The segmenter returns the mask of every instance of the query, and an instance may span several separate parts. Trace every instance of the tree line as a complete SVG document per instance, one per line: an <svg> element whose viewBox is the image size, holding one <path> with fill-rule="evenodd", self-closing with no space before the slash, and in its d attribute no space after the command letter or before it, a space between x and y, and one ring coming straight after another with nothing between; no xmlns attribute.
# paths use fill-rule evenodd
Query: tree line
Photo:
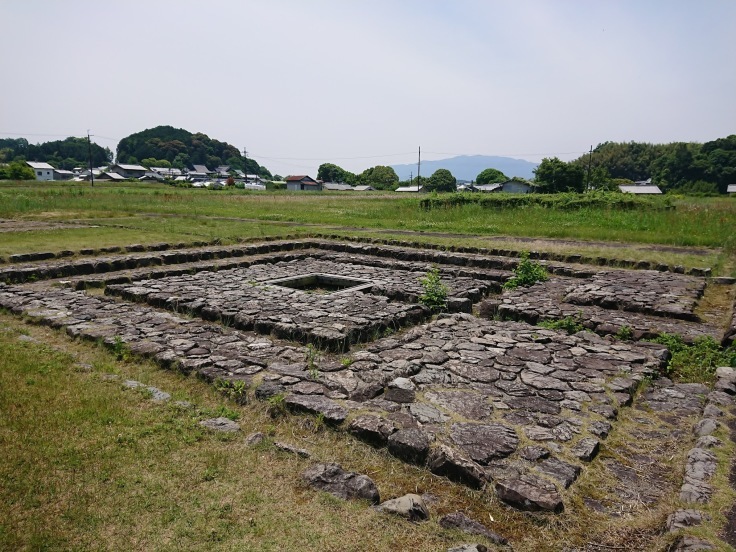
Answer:
<svg viewBox="0 0 736 552"><path fill-rule="evenodd" d="M52 141L38 144L30 144L25 138L10 138L0 139L0 164L6 163L32 161L46 162L59 169L71 170L76 167L89 167L90 145L87 138L69 137L63 140ZM108 148L104 148L93 142L91 142L91 158L94 166L101 166L112 162L113 156L112 151Z"/></svg>

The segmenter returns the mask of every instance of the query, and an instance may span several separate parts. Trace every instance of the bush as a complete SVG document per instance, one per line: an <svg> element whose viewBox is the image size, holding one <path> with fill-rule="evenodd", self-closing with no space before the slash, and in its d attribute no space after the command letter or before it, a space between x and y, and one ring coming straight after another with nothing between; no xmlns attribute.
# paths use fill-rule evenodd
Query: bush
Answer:
<svg viewBox="0 0 736 552"><path fill-rule="evenodd" d="M447 302L448 288L441 281L439 271L435 266L423 277L420 282L425 292L419 297L419 301L433 311L439 311L447 307Z"/></svg>
<svg viewBox="0 0 736 552"><path fill-rule="evenodd" d="M540 322L538 325L544 328L554 330L563 330L570 334L574 334L580 331L584 330L580 316L569 316L558 320L548 320Z"/></svg>
<svg viewBox="0 0 736 552"><path fill-rule="evenodd" d="M664 333L650 341L659 343L667 347L672 356L666 369L666 375L677 379L683 382L695 382L710 383L714 381L716 368L720 366L727 366L736 367L736 349L732 347L724 349L711 336L702 336L695 339L692 345L688 345L678 336Z"/></svg>
<svg viewBox="0 0 736 552"><path fill-rule="evenodd" d="M420 200L420 208L427 210L443 208L448 209L470 204L477 204L484 208L503 209L523 208L535 206L545 208L565 210L574 210L586 208L603 208L623 210L663 210L672 208L672 197L661 196L653 197L644 197L631 194L623 194L617 191L606 191L605 190L582 193L526 194L516 194L496 193L490 194L480 193L474 194L466 192L429 197Z"/></svg>
<svg viewBox="0 0 736 552"><path fill-rule="evenodd" d="M504 289L511 290L521 287L527 287L537 282L548 280L548 275L545 267L535 261L530 260L529 256L529 252L522 251L520 255L521 259L514 271L514 276L507 281L503 286Z"/></svg>

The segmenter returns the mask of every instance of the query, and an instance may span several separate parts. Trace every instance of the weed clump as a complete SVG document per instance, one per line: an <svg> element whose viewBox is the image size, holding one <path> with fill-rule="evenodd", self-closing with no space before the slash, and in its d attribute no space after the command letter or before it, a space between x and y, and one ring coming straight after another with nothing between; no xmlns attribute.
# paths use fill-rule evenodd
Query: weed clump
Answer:
<svg viewBox="0 0 736 552"><path fill-rule="evenodd" d="M538 325L544 328L554 330L563 330L570 334L574 334L585 329L584 328L580 316L569 316L558 320L548 320L540 322Z"/></svg>
<svg viewBox="0 0 736 552"><path fill-rule="evenodd" d="M446 308L449 289L441 280L439 271L437 267L433 267L420 281L423 288L424 292L419 298L420 302L434 312L440 311Z"/></svg>
<svg viewBox="0 0 736 552"><path fill-rule="evenodd" d="M650 341L664 345L668 348L672 356L666 369L666 375L684 382L712 383L715 378L716 369L720 366L736 367L736 348L732 347L723 349L711 336L702 336L695 339L692 345L686 344L680 336L663 333Z"/></svg>
<svg viewBox="0 0 736 552"><path fill-rule="evenodd" d="M243 405L247 403L247 384L243 381L234 381L222 379L218 379L215 383L215 388L221 393L238 404Z"/></svg>
<svg viewBox="0 0 736 552"><path fill-rule="evenodd" d="M507 290L512 290L518 287L527 287L532 285L537 282L549 280L549 277L546 268L539 263L530 259L528 251L522 251L520 255L520 262L514 270L514 276L507 281L502 287Z"/></svg>

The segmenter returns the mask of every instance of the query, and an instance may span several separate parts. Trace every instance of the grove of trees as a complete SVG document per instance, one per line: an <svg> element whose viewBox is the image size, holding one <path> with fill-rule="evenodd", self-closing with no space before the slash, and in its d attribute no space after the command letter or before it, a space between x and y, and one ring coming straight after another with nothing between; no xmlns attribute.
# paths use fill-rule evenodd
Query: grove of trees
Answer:
<svg viewBox="0 0 736 552"><path fill-rule="evenodd" d="M641 181L649 178L664 191L725 193L728 184L736 184L736 134L703 143L704 144L680 142L665 144L654 144L634 142L621 143L607 142L598 145L593 151L592 155L586 154L571 162L586 171L589 165L592 169L590 181L593 186L601 187L612 180Z"/></svg>
<svg viewBox="0 0 736 552"><path fill-rule="evenodd" d="M70 170L76 167L89 167L90 147L87 138L70 137L65 139L37 144L31 144L24 138L14 139L10 138L0 139L0 163L9 163L13 161L36 161L49 163L56 168ZM91 146L93 166L101 166L106 165L112 161L113 157L112 151L108 148L104 148L93 142Z"/></svg>
<svg viewBox="0 0 736 552"><path fill-rule="evenodd" d="M477 175L476 179L476 183L480 185L500 183L507 181L508 177L502 172L494 168L487 168Z"/></svg>
<svg viewBox="0 0 736 552"><path fill-rule="evenodd" d="M456 179L448 169L437 169L426 181L424 184L426 191L433 192L456 192Z"/></svg>
<svg viewBox="0 0 736 552"><path fill-rule="evenodd" d="M574 163L567 163L562 161L556 157L551 158L544 158L538 167L534 170L535 178L535 185L540 192L547 193L570 192L583 192L585 189L585 172L581 165Z"/></svg>
<svg viewBox="0 0 736 552"><path fill-rule="evenodd" d="M399 178L393 168L380 165L368 168L358 175L344 169L332 163L324 163L318 168L317 179L326 182L334 182L343 183L351 185L367 185L380 190L388 190L393 189L399 185Z"/></svg>

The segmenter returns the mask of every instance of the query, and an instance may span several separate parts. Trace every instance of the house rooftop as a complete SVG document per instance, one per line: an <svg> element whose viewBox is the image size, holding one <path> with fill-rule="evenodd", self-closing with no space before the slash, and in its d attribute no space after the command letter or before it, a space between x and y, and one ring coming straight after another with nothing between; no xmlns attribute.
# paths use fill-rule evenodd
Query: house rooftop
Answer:
<svg viewBox="0 0 736 552"><path fill-rule="evenodd" d="M30 161L26 162L31 168L36 169L49 169L54 170L54 167L49 164L45 162L33 162Z"/></svg>
<svg viewBox="0 0 736 552"><path fill-rule="evenodd" d="M654 185L621 185L619 187L620 191L626 193L630 193L642 195L651 194L662 194L662 192L658 186Z"/></svg>
<svg viewBox="0 0 736 552"><path fill-rule="evenodd" d="M148 169L147 168L137 164L124 164L118 163L115 165L125 170L136 171L148 171Z"/></svg>

